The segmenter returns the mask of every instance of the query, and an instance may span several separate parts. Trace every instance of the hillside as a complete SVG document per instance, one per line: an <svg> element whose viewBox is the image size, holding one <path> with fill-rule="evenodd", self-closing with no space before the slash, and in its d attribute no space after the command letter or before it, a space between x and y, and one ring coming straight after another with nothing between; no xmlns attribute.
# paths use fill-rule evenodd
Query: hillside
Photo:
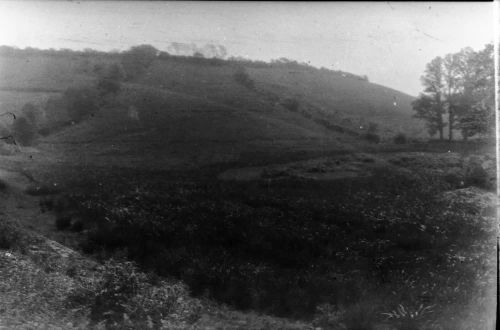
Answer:
<svg viewBox="0 0 500 330"><path fill-rule="evenodd" d="M146 72L132 81L127 82L118 97L118 103L101 110L90 120L66 128L41 140L41 146L63 146L59 151L68 156L73 149L78 157L90 157L108 155L128 157L127 164L134 163L134 159L148 162L165 158L160 164L179 165L233 161L258 151L268 153L285 152L289 149L319 152L327 150L346 150L368 143L362 139L369 126L375 127L382 139L390 140L397 132L404 132L410 137L422 137L426 133L421 122L413 118L410 104L412 97L385 87L370 83L360 77L345 73L317 69L303 65L284 63L267 64L174 56L163 56L154 61ZM48 99L56 97L69 87L91 86L95 82L99 68L121 60L118 54L60 52L34 53L20 51L21 57L2 53L0 68L0 86L3 111L19 111L24 102L33 102L43 109ZM134 106L138 99L155 98L157 108L151 116L148 105ZM245 86L234 77L239 72L244 72L253 83L254 87ZM74 148L81 143L85 144L85 148Z"/></svg>

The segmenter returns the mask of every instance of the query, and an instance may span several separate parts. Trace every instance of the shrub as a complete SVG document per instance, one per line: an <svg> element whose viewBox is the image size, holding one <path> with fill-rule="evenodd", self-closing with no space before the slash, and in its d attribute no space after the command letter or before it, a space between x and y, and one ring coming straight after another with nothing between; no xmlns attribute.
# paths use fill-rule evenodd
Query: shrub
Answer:
<svg viewBox="0 0 500 330"><path fill-rule="evenodd" d="M379 129L378 124L373 122L369 122L367 130L367 133L371 134L375 134L377 133Z"/></svg>
<svg viewBox="0 0 500 330"><path fill-rule="evenodd" d="M286 98L282 103L283 106L290 111L294 112L298 111L300 105L298 100L291 98Z"/></svg>
<svg viewBox="0 0 500 330"><path fill-rule="evenodd" d="M132 47L127 51L123 54L122 61L122 65L126 74L126 79L131 80L136 78L145 72L157 57L158 51L157 49L150 45L141 45Z"/></svg>
<svg viewBox="0 0 500 330"><path fill-rule="evenodd" d="M394 143L397 144L405 144L407 143L407 139L405 134L403 133L398 133L393 139Z"/></svg>
<svg viewBox="0 0 500 330"><path fill-rule="evenodd" d="M379 143L381 139L380 140L380 136L374 133L367 133L363 135L364 139L372 143Z"/></svg>
<svg viewBox="0 0 500 330"><path fill-rule="evenodd" d="M239 68L233 76L234 80L238 83L247 88L252 90L255 89L255 85L254 81L253 81L245 70L244 68Z"/></svg>
<svg viewBox="0 0 500 330"><path fill-rule="evenodd" d="M20 241L23 238L19 228L14 224L9 221L4 219L0 219L0 249L11 249L16 246L20 246Z"/></svg>
<svg viewBox="0 0 500 330"><path fill-rule="evenodd" d="M121 90L121 83L125 77L125 73L123 68L119 63L114 63L106 68L106 69L103 73L99 74L99 76L97 84L97 88L102 96L110 94L115 95Z"/></svg>
<svg viewBox="0 0 500 330"><path fill-rule="evenodd" d="M151 328L158 329L168 327L179 328L179 324L191 323L197 320L201 305L198 301L189 297L188 292L182 284L171 284L160 280L153 286L152 279L144 273L139 271L135 264L131 262L119 262L111 259L105 262L103 266L99 267L97 276L93 281L84 286L76 288L70 295L68 300L70 304L79 306L84 305L90 308L90 316L94 324L104 324L107 329L142 329Z"/></svg>
<svg viewBox="0 0 500 330"><path fill-rule="evenodd" d="M66 215L60 215L56 217L55 224L57 229L60 230L64 230L68 229L71 225L71 217Z"/></svg>
<svg viewBox="0 0 500 330"><path fill-rule="evenodd" d="M101 95L106 95L111 94L115 95L116 94L120 91L121 87L121 83L118 81L106 78L102 78L101 80L100 78L97 84L97 88L100 92Z"/></svg>
<svg viewBox="0 0 500 330"><path fill-rule="evenodd" d="M82 232L85 227L84 221L81 219L76 219L71 225L70 230L76 232Z"/></svg>
<svg viewBox="0 0 500 330"><path fill-rule="evenodd" d="M466 167L465 181L465 185L469 186L470 185L476 186L480 188L489 189L493 187L489 179L488 173L483 167L479 159L471 159Z"/></svg>
<svg viewBox="0 0 500 330"><path fill-rule="evenodd" d="M43 198L39 200L39 204L41 212L44 213L47 211L52 211L54 208L54 200L51 198Z"/></svg>
<svg viewBox="0 0 500 330"><path fill-rule="evenodd" d="M98 110L98 94L96 90L92 88L68 88L64 93L63 98L65 102L66 108L67 113L70 119L75 122L79 122L93 114Z"/></svg>

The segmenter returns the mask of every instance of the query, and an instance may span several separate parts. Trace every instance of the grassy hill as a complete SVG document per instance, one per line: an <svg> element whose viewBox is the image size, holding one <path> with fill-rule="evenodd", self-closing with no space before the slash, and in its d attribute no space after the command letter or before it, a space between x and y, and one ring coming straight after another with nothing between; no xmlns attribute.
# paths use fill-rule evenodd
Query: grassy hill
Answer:
<svg viewBox="0 0 500 330"><path fill-rule="evenodd" d="M234 161L257 152L272 154L277 152L343 150L368 144L363 138L369 126L377 128L377 134L384 140L389 140L400 131L411 137L422 137L424 133L422 122L412 117L411 96L371 83L360 77L348 73L318 69L292 63L257 63L175 56L161 56L155 60L143 74L125 83L115 102L104 106L89 120L65 128L41 140L41 145L60 146L63 153L80 157L90 157L108 162L120 158L119 163L134 164L141 162L180 165ZM63 52L38 53L19 51L20 56L2 53L0 60L0 88L2 95L2 110L17 112L22 106L23 101L37 103L42 110L49 98L57 97L69 87L78 88L95 84L99 70L107 65L120 62L120 54ZM237 74L244 74L251 85L238 81Z"/></svg>

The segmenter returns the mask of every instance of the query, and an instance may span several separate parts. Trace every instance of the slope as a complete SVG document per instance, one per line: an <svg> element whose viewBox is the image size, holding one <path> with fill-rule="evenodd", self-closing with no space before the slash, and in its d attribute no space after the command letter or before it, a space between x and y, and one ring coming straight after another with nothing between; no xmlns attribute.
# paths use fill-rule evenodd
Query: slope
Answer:
<svg viewBox="0 0 500 330"><path fill-rule="evenodd" d="M378 127L376 132L388 141L400 130L413 137L422 136L423 124L412 117L410 104L412 97L369 82L351 74L317 69L303 65L284 63L269 64L173 56L158 57L143 75L125 84L117 98L89 120L67 127L61 131L41 140L41 149L59 152L61 156L85 162L112 163L131 165L186 166L237 161L256 158L257 153L276 155L294 152L316 152L353 149L367 144L363 137L369 127ZM42 107L47 97L57 95L67 88L94 85L100 68L120 60L119 54L95 54L59 52L48 54L30 54L20 50L21 56L1 56L1 72L0 87L10 99L3 102L4 111L20 107L19 98L34 100ZM237 74L242 74L251 84L242 83Z"/></svg>

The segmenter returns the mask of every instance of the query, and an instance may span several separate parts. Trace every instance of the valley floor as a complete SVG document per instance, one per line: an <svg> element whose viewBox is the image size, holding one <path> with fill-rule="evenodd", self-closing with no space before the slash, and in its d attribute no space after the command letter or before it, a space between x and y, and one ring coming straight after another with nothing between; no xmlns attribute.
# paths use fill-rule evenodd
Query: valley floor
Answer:
<svg viewBox="0 0 500 330"><path fill-rule="evenodd" d="M2 157L0 243L0 329L166 328L217 329L476 329L492 326L494 309L494 251L496 235L494 181L495 158L489 153L395 151L391 152L347 153L270 165L208 167L203 171L168 172L96 167L54 161L46 154L24 153ZM120 290L112 292L111 285L117 285ZM148 307L148 302L165 308Z"/></svg>

